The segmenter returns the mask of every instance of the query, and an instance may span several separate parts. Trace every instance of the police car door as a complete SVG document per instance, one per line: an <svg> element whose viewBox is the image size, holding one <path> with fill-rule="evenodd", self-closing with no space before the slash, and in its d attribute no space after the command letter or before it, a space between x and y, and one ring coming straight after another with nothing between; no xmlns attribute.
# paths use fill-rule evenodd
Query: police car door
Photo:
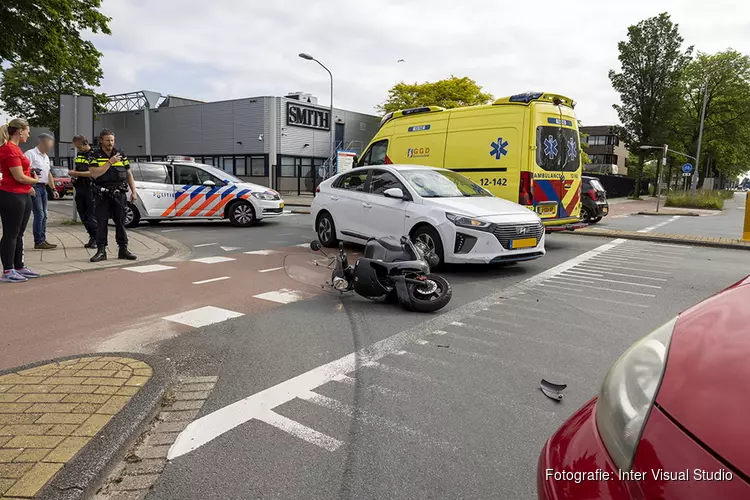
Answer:
<svg viewBox="0 0 750 500"><path fill-rule="evenodd" d="M174 208L175 194L166 165L159 163L148 163L140 162L136 165L131 165L139 196L139 200L136 204L140 212L141 217L158 218L171 216Z"/></svg>

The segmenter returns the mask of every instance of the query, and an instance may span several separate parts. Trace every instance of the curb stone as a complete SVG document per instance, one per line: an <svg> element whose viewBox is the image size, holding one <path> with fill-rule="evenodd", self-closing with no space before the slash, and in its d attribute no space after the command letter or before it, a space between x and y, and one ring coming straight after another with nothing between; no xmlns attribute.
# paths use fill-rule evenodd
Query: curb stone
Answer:
<svg viewBox="0 0 750 500"><path fill-rule="evenodd" d="M106 426L83 447L78 454L65 465L37 494L35 498L39 500L85 500L94 494L111 471L123 457L125 453L138 437L142 428L150 422L160 409L162 398L174 375L174 369L171 364L156 357L126 352L98 353L78 354L36 362L0 371L0 375L5 375L47 364L80 358L84 356L111 356L132 358L150 364L153 374L149 380L109 422Z"/></svg>
<svg viewBox="0 0 750 500"><path fill-rule="evenodd" d="M733 240L725 238L712 238L716 240L724 239L729 241L724 242L718 241L712 241L705 237L682 235L675 235L664 233L643 233L594 229L587 229L585 230L572 231L566 234L575 234L584 236L595 237L618 238L635 240L652 241L662 243L677 243L688 244L698 246L739 250L750 250L750 242L744 242L740 240Z"/></svg>
<svg viewBox="0 0 750 500"><path fill-rule="evenodd" d="M637 215L654 216L667 216L671 217L676 216L698 217L702 215L692 212L678 213L652 212L642 211L637 213Z"/></svg>
<svg viewBox="0 0 750 500"><path fill-rule="evenodd" d="M292 212L290 213L297 214L310 214L311 212L308 208L308 210L299 209L295 209L290 211Z"/></svg>

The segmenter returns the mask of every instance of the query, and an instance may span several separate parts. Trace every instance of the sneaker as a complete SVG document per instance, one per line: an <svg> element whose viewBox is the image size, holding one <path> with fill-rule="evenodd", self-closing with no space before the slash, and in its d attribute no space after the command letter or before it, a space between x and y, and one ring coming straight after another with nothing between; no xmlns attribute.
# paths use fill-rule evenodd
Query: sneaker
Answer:
<svg viewBox="0 0 750 500"><path fill-rule="evenodd" d="M10 270L8 271L4 271L0 276L0 282L10 283L14 283L23 282L27 281L27 278L21 275L15 270Z"/></svg>
<svg viewBox="0 0 750 500"><path fill-rule="evenodd" d="M28 278L39 278L41 275L29 269L29 268L25 266L22 268L14 270L20 275L23 277Z"/></svg>
<svg viewBox="0 0 750 500"><path fill-rule="evenodd" d="M41 243L39 243L34 245L34 249L39 250L50 250L55 248L58 246L45 241Z"/></svg>

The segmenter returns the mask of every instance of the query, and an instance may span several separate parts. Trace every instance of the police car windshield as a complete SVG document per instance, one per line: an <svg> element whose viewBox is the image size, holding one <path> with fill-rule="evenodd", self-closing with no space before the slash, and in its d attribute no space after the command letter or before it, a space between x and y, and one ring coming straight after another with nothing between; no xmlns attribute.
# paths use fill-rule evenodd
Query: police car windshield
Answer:
<svg viewBox="0 0 750 500"><path fill-rule="evenodd" d="M200 167L218 178L223 181L233 183L242 183L242 180L224 171L213 166L202 164L195 164L200 166Z"/></svg>
<svg viewBox="0 0 750 500"><path fill-rule="evenodd" d="M421 197L428 198L471 197L493 196L489 192L477 184L465 177L452 171L446 170L416 169L414 170L404 170L400 172Z"/></svg>

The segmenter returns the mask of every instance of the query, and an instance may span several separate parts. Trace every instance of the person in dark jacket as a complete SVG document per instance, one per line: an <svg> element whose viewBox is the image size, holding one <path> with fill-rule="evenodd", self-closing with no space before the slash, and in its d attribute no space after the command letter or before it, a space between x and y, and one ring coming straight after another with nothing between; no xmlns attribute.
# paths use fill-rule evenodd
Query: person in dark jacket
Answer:
<svg viewBox="0 0 750 500"><path fill-rule="evenodd" d="M94 181L94 200L96 208L97 232L96 240L97 252L90 260L96 262L107 260L108 221L111 217L115 225L116 240L119 250L117 258L136 261L137 257L128 250L128 239L125 224L125 219L127 199L127 191L130 190L130 200L134 203L137 199L137 193L134 178L130 170L129 159L115 148L115 135L110 129L103 129L99 136L99 147L96 151L96 166L90 166L89 170Z"/></svg>
<svg viewBox="0 0 750 500"><path fill-rule="evenodd" d="M75 187L75 201L78 214L89 236L89 242L83 246L86 248L97 248L96 242L97 226L94 201L93 182L89 169L91 165L97 166L96 156L86 137L82 135L77 135L72 140L73 146L77 149L78 153L75 159L75 163L74 170L70 170L69 173Z"/></svg>

